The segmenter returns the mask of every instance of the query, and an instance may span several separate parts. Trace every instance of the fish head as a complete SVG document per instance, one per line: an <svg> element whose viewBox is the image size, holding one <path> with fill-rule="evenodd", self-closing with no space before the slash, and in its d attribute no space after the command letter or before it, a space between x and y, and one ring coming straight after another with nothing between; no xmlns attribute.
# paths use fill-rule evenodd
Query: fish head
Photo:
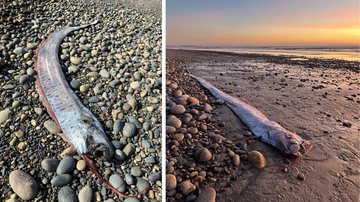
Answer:
<svg viewBox="0 0 360 202"><path fill-rule="evenodd" d="M281 150L284 154L295 156L299 156L301 147L303 141L301 137L296 134L281 127L280 127L273 130L269 131L269 135L273 137L274 138L276 143L276 147Z"/></svg>
<svg viewBox="0 0 360 202"><path fill-rule="evenodd" d="M287 145L286 143L286 148L287 154L289 154L295 156L302 156L303 150L302 152L303 147L303 143L304 141L300 136L295 133L288 131L287 132L286 137Z"/></svg>
<svg viewBox="0 0 360 202"><path fill-rule="evenodd" d="M79 122L79 125L83 134L82 133L81 143L74 143L79 145L79 147L74 147L82 154L89 153L94 156L96 157L100 157L102 156L106 158L104 159L109 159L113 156L114 152L113 146L107 137L100 124L97 120L88 119L84 119Z"/></svg>

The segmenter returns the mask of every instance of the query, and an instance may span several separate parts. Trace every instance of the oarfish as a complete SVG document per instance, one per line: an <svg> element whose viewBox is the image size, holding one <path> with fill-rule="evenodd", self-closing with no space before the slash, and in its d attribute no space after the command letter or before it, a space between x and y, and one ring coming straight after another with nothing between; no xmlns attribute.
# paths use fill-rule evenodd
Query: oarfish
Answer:
<svg viewBox="0 0 360 202"><path fill-rule="evenodd" d="M204 87L212 94L219 99L223 100L241 120L241 121L247 125L252 133L264 142L275 147L280 150L283 154L290 155L300 156L306 152L306 148L305 145L309 145L309 142L305 140L295 133L291 132L284 128L279 124L275 122L270 120L260 111L254 107L246 103L223 92L205 80L193 75L189 75L194 78Z"/></svg>
<svg viewBox="0 0 360 202"><path fill-rule="evenodd" d="M47 39L40 44L36 52L35 65L35 70L37 71L36 82L36 88L41 99L49 114L61 129L62 131L61 135L63 139L73 146L80 155L90 153L96 156L103 156L108 159L114 154L112 145L104 132L100 123L88 108L85 107L80 100L72 90L66 81L59 61L58 53L59 47L65 36L71 32L96 24L98 22L94 22L90 24L74 27L68 27L52 33Z"/></svg>

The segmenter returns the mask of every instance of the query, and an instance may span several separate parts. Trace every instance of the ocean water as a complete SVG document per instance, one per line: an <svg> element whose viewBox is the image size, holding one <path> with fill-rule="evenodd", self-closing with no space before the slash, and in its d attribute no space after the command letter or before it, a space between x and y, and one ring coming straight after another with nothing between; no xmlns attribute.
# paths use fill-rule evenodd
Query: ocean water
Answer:
<svg viewBox="0 0 360 202"><path fill-rule="evenodd" d="M351 61L360 61L360 47L273 47L275 46L269 47L241 47L227 46L229 47L223 46L210 47L198 46L179 46L175 47L171 47L169 48L180 49L203 50L218 51L223 52L242 53L246 53L267 54L272 55L293 56L294 60L299 59L299 60L310 57L315 58L338 59L346 60Z"/></svg>

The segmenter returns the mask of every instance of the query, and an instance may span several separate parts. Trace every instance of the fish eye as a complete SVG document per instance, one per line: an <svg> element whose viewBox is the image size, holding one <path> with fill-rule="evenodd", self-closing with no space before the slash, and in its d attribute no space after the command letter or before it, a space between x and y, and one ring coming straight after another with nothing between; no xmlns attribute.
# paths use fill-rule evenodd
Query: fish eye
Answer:
<svg viewBox="0 0 360 202"><path fill-rule="evenodd" d="M80 122L85 125L90 126L92 125L90 120L86 119L84 119Z"/></svg>

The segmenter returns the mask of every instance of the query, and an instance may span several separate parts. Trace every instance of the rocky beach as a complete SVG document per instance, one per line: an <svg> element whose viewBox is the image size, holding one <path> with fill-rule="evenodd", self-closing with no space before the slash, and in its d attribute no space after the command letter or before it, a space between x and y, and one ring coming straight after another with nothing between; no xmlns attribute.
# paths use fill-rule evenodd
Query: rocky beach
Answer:
<svg viewBox="0 0 360 202"><path fill-rule="evenodd" d="M166 65L166 112L167 118L166 125L166 189L167 201L312 201L357 201L359 196L357 191L360 186L359 173L359 125L360 86L359 79L360 63L345 60L263 55L257 54L239 54L210 51L180 50L168 49ZM222 101L215 98L196 81L190 77L189 73L205 79L226 93L250 103L264 113L269 119L277 122L289 130L295 132L312 144L313 148L308 155L297 159L285 156L281 152L257 139L230 109Z"/></svg>
<svg viewBox="0 0 360 202"><path fill-rule="evenodd" d="M161 131L161 98L162 58L161 1L155 0L145 8L137 1L132 2L112 1L31 1L25 0L11 1L7 0L0 5L1 14L0 23L0 100L1 104L0 113L0 181L0 201L12 202L23 201L109 201L161 201ZM73 32L64 39L59 51L59 56L67 82L86 107L90 109L100 122L116 150L115 154L111 160L93 159L101 175L120 191L130 195L151 189L138 197L126 199L119 197L106 187L86 165L83 159L58 135L62 131L50 117L39 99L35 86L34 55L39 43L53 32L68 26L77 26L95 21L100 20L95 26Z"/></svg>

